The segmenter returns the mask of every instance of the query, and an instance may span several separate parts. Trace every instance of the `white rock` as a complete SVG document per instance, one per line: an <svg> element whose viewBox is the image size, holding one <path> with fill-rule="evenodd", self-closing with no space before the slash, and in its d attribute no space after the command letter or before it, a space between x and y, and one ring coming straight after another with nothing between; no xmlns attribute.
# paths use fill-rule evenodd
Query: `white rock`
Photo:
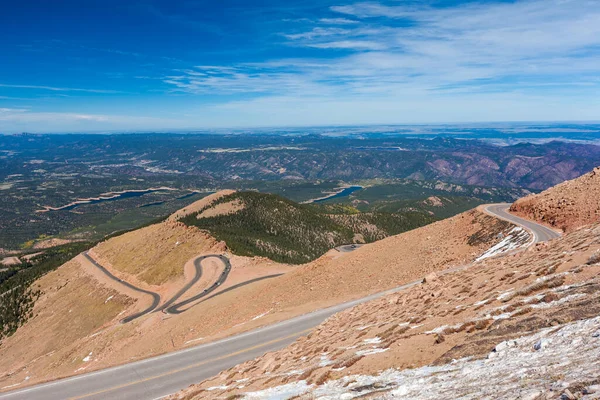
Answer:
<svg viewBox="0 0 600 400"><path fill-rule="evenodd" d="M506 349L511 347L515 347L517 345L516 341L512 340L508 340L510 341L505 341L498 344L494 349L495 352L500 352Z"/></svg>
<svg viewBox="0 0 600 400"><path fill-rule="evenodd" d="M519 397L520 400L534 400L538 399L542 394L543 396L543 392L539 390L534 390L529 392L528 392L520 396Z"/></svg>
<svg viewBox="0 0 600 400"><path fill-rule="evenodd" d="M600 393L600 385L593 385L586 387L584 390L584 394L591 394Z"/></svg>

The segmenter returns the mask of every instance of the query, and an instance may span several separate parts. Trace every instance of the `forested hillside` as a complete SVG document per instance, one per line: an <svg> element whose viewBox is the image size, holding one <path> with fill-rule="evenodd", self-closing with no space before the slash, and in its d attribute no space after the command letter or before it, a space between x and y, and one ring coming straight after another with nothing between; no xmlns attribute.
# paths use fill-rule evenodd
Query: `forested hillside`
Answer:
<svg viewBox="0 0 600 400"><path fill-rule="evenodd" d="M237 192L222 198L209 206L181 219L185 223L208 231L219 240L224 240L234 253L247 256L264 256L279 262L299 264L313 260L336 246L352 243L369 242L377 240L431 223L434 219L430 215L420 212L385 213L362 213L351 207L328 208L323 206L298 204L279 196L255 192Z"/></svg>

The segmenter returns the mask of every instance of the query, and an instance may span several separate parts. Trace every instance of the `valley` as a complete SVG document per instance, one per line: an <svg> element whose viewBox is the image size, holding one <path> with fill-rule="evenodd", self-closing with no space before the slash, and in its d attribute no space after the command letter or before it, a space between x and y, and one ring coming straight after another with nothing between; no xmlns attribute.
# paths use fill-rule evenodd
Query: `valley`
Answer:
<svg viewBox="0 0 600 400"><path fill-rule="evenodd" d="M156 176L141 188L110 188L96 195L78 195L67 201L32 210L59 229L3 251L4 265L0 275L3 332L0 339L0 381L1 398L106 398L154 398L172 394L190 384L208 379L173 398L270 397L282 393L309 398L327 382L339 392L339 380L351 376L379 382L393 392L404 369L446 364L453 358L486 356L492 343L547 329L553 312L563 316L560 325L594 316L595 309L572 301L589 298L597 273L594 261L581 268L581 260L595 258L594 234L598 211L587 195L598 190L597 169L576 179L542 191L515 186L483 186L418 177L360 178L341 180L235 180L223 185L184 187ZM297 148L272 146L263 151L206 152L219 155L303 151L309 144ZM116 224L88 225L89 218L119 220L122 229L107 231ZM358 151L391 152L387 146L365 146ZM166 166L148 172L159 175L175 171ZM365 378L395 367L385 378Z"/></svg>
<svg viewBox="0 0 600 400"><path fill-rule="evenodd" d="M365 189L324 202L357 200L363 209L384 207L410 208L415 206L406 200L423 200L430 196L450 197L443 207L427 207L437 218L445 218L483 203L511 201L581 175L600 163L600 151L593 140L577 142L550 140L536 144L519 141L506 146L476 139L448 128L447 134L435 129L429 134L376 133L348 128L346 134L329 135L326 131L257 132L250 137L233 133L82 135L5 135L0 142L0 191L3 201L0 207L0 248L5 251L26 250L49 239L97 241L110 234L136 228L168 215L188 204L220 189L253 190L280 195L298 203L325 197L340 187L362 185ZM398 204L385 196L393 190ZM526 140L528 133L524 129L519 140ZM137 193L132 195L113 197L120 193ZM144 192L153 188L169 188L164 190ZM99 200L109 196L116 200ZM35 211L61 209L41 213ZM403 151L389 151L399 147Z"/></svg>

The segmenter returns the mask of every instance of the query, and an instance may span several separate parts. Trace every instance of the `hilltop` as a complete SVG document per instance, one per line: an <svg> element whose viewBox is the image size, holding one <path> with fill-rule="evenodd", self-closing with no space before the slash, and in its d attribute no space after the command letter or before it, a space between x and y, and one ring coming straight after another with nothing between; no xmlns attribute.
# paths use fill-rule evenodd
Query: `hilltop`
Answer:
<svg viewBox="0 0 600 400"><path fill-rule="evenodd" d="M600 174L600 168L595 168L594 170L576 179L563 183L537 194L525 197L515 202L511 208L513 212L566 232L570 232L584 226L600 221Z"/></svg>
<svg viewBox="0 0 600 400"><path fill-rule="evenodd" d="M344 244L371 242L425 225L434 221L433 217L424 212L362 213L351 207L340 207L333 209L311 205L299 204L277 195L254 192L236 192L222 194L218 199L198 207L178 220L187 225L199 228L208 232L217 239L225 242L230 250L240 256L263 256L278 262L298 264L314 260L333 248Z"/></svg>

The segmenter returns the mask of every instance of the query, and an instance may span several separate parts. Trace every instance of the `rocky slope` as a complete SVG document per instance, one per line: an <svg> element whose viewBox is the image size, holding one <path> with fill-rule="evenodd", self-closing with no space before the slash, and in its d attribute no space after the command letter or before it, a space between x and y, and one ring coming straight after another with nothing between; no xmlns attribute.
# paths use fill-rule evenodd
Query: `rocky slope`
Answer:
<svg viewBox="0 0 600 400"><path fill-rule="evenodd" d="M353 308L331 317L309 335L299 339L289 347L227 370L215 377L172 397L178 399L217 399L221 398L278 399L396 398L405 397L430 399L437 398L578 398L599 389L600 373L596 359L600 342L600 263L600 224L594 224L546 244L539 244L521 253L483 260L469 268L440 276L433 274L426 277L421 285Z"/></svg>
<svg viewBox="0 0 600 400"><path fill-rule="evenodd" d="M192 304L183 314L151 313L126 324L119 323L123 317L146 306L120 289L118 282L110 282L100 275L81 257L45 276L34 284L44 292L44 300L36 303L32 318L0 346L0 388L34 383L49 379L87 372L191 346L279 321L317 309L374 293L416 280L430 272L469 263L499 241L498 233L513 230L511 225L475 210L364 246L351 253L328 254L311 263L294 268L265 259L231 256L232 272L215 297ZM178 268L179 277L152 289L162 295L173 293L190 277L184 271L196 255ZM139 232L145 241L132 236L131 240L139 244L140 253L130 259L137 269L139 260L147 260L156 244L146 234L151 231ZM107 268L116 276L144 287L143 277L146 272L123 272L108 263ZM284 273L284 275L253 283L225 292L230 287L257 277ZM206 262L203 276L218 276L221 264ZM62 331L73 324L82 324L81 329L72 329L67 337ZM124 242L116 241L114 257L118 256L118 246L131 246ZM195 289L200 291L211 282L201 280ZM73 280L75 276L85 279L85 285ZM108 306L113 307L95 317L96 313ZM178 223L167 220L166 227ZM105 251L106 259L112 255Z"/></svg>
<svg viewBox="0 0 600 400"><path fill-rule="evenodd" d="M586 225L600 221L600 168L596 168L591 172L571 181L567 181L538 194L525 197L515 202L511 208L513 212L564 231L569 232Z"/></svg>

